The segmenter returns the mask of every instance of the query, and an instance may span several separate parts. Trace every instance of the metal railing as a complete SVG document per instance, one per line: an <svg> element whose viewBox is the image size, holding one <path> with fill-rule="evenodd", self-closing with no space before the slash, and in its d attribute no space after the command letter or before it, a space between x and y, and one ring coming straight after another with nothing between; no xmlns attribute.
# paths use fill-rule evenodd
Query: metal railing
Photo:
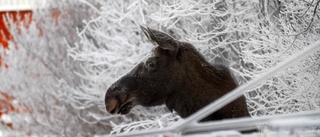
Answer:
<svg viewBox="0 0 320 137"><path fill-rule="evenodd" d="M37 8L44 8L42 7L46 6L47 0L0 0L0 12L5 11L16 11L27 10L31 10Z"/></svg>
<svg viewBox="0 0 320 137"><path fill-rule="evenodd" d="M171 133L183 133L181 134L190 133L197 133L214 131L223 130L236 130L240 131L254 129L258 126L263 124L271 127L275 127L279 128L284 127L290 125L290 128L299 127L320 126L320 120L304 123L304 124L292 122L285 125L276 124L282 121L287 121L293 119L292 121L301 118L316 116L320 116L320 111L315 111L303 112L292 114L288 114L269 116L263 116L255 118L241 118L216 121L201 123L199 121L223 107L241 96L244 92L249 90L258 84L270 78L278 72L294 64L305 57L320 50L320 39L307 47L297 54L281 62L276 66L266 73L262 75L256 79L250 81L244 84L205 107L189 117L176 123L176 124L172 126L167 128L150 130L146 131L136 132L114 135L114 137L125 137L140 136L160 134Z"/></svg>

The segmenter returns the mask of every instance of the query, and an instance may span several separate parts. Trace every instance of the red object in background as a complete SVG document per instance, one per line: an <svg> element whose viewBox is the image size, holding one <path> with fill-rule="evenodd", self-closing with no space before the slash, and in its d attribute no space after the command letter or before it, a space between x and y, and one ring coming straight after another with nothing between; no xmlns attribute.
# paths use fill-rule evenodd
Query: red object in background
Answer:
<svg viewBox="0 0 320 137"><path fill-rule="evenodd" d="M32 13L32 11L13 11L9 12L0 12L0 46L3 46L0 48L5 48L3 49L8 50L8 41L13 39L6 27L5 22L5 18L6 20L7 15L9 15L9 17L13 17L14 22L19 23L23 23L21 24L26 25L30 23L31 21L31 19L27 20L28 19L27 16L31 17ZM3 67L8 68L9 66L4 62L3 61L3 57L4 53L0 53L0 67L5 66ZM18 16L20 16L20 18L18 21Z"/></svg>
<svg viewBox="0 0 320 137"><path fill-rule="evenodd" d="M0 119L4 113L5 114L6 114L10 112L19 112L19 110L14 107L12 103L14 102L11 102L15 99L11 97L7 94L0 91ZM7 126L7 127L12 128L12 123L7 123L0 121L0 123L8 125Z"/></svg>
<svg viewBox="0 0 320 137"><path fill-rule="evenodd" d="M3 31L4 35L0 34L0 44L4 46L4 48L8 49L8 41L12 39L12 37L9 32L6 28L5 22L4 22L6 17L8 13L9 17L13 17L14 22L23 22L24 25L26 25L31 22L31 20L27 20L26 17L29 16L31 17L32 13L32 11L13 11L11 12L0 12L0 31ZM20 20L18 20L18 16L20 15Z"/></svg>
<svg viewBox="0 0 320 137"><path fill-rule="evenodd" d="M10 128L12 128L12 123L7 123L3 121L1 121L1 117L5 114L7 114L11 112L13 112L18 113L23 112L25 113L29 111L22 105L24 104L16 103L18 102L14 103L14 101L16 101L14 97L9 96L8 94L3 92L0 89L0 124L4 124L8 126Z"/></svg>
<svg viewBox="0 0 320 137"><path fill-rule="evenodd" d="M10 18L13 17L14 22L20 24L28 26L27 25L31 22L31 18L27 18L27 16L31 17L32 13L32 11L13 11L11 12L0 12L0 48L2 48L5 50L9 50L8 43L8 41L13 40L13 38L10 34L6 27L5 22L7 16L8 14ZM10 112L14 112L19 113L19 111L13 104L14 98L10 96L6 93L4 93L0 91L0 119L4 114L8 114ZM3 52L1 53L0 54L0 67L5 67L7 70L9 66L3 61L4 52ZM12 123L6 123L0 120L0 124L4 124L8 126L7 127L11 128L13 127ZM27 112L27 110L22 110L25 112ZM20 16L19 18L17 17Z"/></svg>
<svg viewBox="0 0 320 137"><path fill-rule="evenodd" d="M18 25L23 25L27 27L31 23L32 19L31 20L32 15L32 11L12 11L10 12L0 12L0 32L3 31L0 34L0 48L2 48L5 50L10 50L8 46L8 41L13 40L15 40L14 39L10 34L6 27L5 22L7 16L8 14L10 18L13 17L14 22L20 24ZM8 128L12 128L13 127L12 123L5 123L1 120L1 116L10 112L14 112L19 113L19 109L14 107L18 107L13 105L14 97L9 96L7 93L1 92L1 88L0 91L0 124L6 124ZM9 67L3 60L4 53L0 52L0 69L2 68L1 67L5 67L7 70ZM53 10L51 15L57 22L61 13L59 10ZM23 113L30 112L25 108L23 106L23 104L18 104L20 111L25 112ZM40 27L40 33L39 37L43 36L44 35Z"/></svg>

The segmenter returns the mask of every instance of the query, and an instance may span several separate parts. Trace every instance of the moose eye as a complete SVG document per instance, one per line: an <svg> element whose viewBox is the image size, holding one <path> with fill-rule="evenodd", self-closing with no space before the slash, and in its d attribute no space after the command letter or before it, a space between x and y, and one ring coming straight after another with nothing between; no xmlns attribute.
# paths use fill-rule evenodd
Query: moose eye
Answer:
<svg viewBox="0 0 320 137"><path fill-rule="evenodd" d="M156 66L156 60L154 59L150 59L146 61L145 66L148 70L155 70Z"/></svg>
<svg viewBox="0 0 320 137"><path fill-rule="evenodd" d="M172 42L172 40L167 40L167 41L170 45Z"/></svg>

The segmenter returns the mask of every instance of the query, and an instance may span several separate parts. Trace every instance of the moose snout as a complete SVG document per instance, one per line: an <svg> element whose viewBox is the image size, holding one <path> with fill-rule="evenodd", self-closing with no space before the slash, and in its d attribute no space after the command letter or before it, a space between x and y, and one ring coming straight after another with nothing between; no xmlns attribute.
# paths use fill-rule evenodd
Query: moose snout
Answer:
<svg viewBox="0 0 320 137"><path fill-rule="evenodd" d="M111 114L125 114L129 113L134 106L135 105L134 101L134 97L129 96L124 94L119 94L121 95L110 96L106 95L105 104L107 112Z"/></svg>

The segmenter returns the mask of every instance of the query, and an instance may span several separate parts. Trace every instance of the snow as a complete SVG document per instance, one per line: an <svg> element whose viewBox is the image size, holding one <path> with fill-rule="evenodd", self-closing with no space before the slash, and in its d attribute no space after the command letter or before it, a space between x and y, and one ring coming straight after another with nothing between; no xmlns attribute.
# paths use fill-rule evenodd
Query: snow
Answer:
<svg viewBox="0 0 320 137"><path fill-rule="evenodd" d="M5 123L12 123L12 121L11 117L7 114L2 114L0 118L0 121L3 121Z"/></svg>
<svg viewBox="0 0 320 137"><path fill-rule="evenodd" d="M315 127L320 126L320 119L301 118L297 118L293 119L289 119L275 120L270 122L269 124L272 128L281 129L285 129L300 128L311 127Z"/></svg>
<svg viewBox="0 0 320 137"><path fill-rule="evenodd" d="M220 131L218 132L209 133L203 134L189 135L181 136L184 137L319 137L320 135L320 131L265 131L260 133L244 134L240 134L239 132L235 131Z"/></svg>

